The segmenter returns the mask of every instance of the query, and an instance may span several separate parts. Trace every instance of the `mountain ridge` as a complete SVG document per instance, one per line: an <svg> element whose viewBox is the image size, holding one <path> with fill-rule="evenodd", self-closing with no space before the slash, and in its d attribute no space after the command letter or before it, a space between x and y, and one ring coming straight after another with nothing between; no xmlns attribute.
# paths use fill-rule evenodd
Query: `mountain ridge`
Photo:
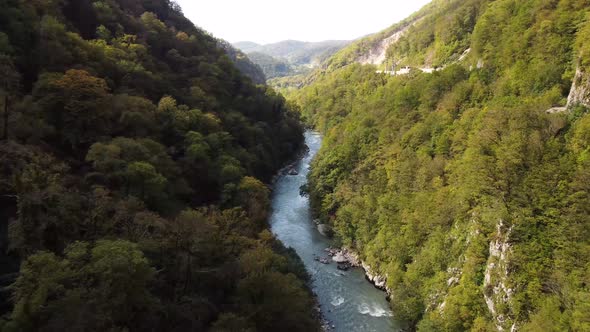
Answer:
<svg viewBox="0 0 590 332"><path fill-rule="evenodd" d="M287 40L274 43L261 45L253 42L241 42L233 43L233 46L241 50L247 54L254 54L257 61L253 61L261 67L269 79L280 77L287 77L306 73L321 65L322 62L336 52L347 45L350 41L338 41L306 42L295 40ZM264 58L261 54L265 55Z"/></svg>

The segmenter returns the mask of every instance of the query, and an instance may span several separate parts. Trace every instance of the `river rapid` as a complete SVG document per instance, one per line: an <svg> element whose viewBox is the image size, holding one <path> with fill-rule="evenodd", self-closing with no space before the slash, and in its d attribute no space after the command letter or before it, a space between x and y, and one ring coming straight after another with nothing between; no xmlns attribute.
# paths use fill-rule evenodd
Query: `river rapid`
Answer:
<svg viewBox="0 0 590 332"><path fill-rule="evenodd" d="M321 136L315 132L307 131L304 138L310 151L294 165L298 175L280 175L275 184L272 196L272 205L273 211L270 218L271 229L278 239L298 253L312 277L312 286L321 307L323 317L334 327L330 330L340 332L399 331L401 325L393 319L392 313L386 300L386 294L376 288L366 279L362 270L357 268L344 272L337 269L337 264L330 259L331 264L323 264L315 260L316 256L330 258L324 250L332 245L332 241L319 233L312 219L308 197L300 196L300 187L306 183L311 161L318 151L321 144Z"/></svg>

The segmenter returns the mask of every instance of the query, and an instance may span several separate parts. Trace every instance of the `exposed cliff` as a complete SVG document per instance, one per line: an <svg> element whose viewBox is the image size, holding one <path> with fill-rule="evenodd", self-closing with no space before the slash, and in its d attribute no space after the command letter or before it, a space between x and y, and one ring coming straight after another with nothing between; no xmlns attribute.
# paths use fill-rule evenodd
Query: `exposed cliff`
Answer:
<svg viewBox="0 0 590 332"><path fill-rule="evenodd" d="M590 107L590 74L579 67L578 67L575 74L569 96L568 97L568 108L573 107L578 105L582 105L586 107Z"/></svg>
<svg viewBox="0 0 590 332"><path fill-rule="evenodd" d="M511 251L510 237L512 232L512 227L507 227L501 219L497 225L497 230L493 240L489 243L489 254L484 275L484 298L489 311L495 321L495 324L499 331L503 331L507 329L513 331L516 327L511 311L511 307L510 303L514 290L507 285L509 281L509 262Z"/></svg>
<svg viewBox="0 0 590 332"><path fill-rule="evenodd" d="M387 56L387 51L389 47L396 44L404 34L408 31L411 26L418 21L414 21L408 24L403 25L395 29L392 34L383 38L378 38L372 43L367 51L363 53L361 53L355 61L359 63L364 64L381 65L386 60Z"/></svg>

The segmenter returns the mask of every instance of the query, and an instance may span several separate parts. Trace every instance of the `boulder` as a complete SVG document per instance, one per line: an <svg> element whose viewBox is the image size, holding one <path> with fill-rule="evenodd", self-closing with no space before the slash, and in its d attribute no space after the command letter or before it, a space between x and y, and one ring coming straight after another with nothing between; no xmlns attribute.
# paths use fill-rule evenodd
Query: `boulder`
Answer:
<svg viewBox="0 0 590 332"><path fill-rule="evenodd" d="M333 233L332 227L326 224L318 224L317 227L318 230L323 236L330 237L334 234Z"/></svg>
<svg viewBox="0 0 590 332"><path fill-rule="evenodd" d="M346 262L344 263L338 263L337 268L339 270L343 271L347 271L352 267L350 263Z"/></svg>
<svg viewBox="0 0 590 332"><path fill-rule="evenodd" d="M348 258L341 252L339 252L333 256L332 259L334 261L338 263L344 263L348 262Z"/></svg>

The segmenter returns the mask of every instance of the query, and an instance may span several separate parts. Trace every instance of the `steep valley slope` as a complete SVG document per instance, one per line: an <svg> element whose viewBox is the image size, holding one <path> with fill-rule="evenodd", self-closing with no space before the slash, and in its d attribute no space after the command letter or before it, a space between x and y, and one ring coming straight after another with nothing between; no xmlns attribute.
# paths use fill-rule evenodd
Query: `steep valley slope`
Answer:
<svg viewBox="0 0 590 332"><path fill-rule="evenodd" d="M0 331L320 331L314 298L308 286L309 276L297 255L283 246L268 229L270 183L275 173L303 149L303 130L298 117L282 96L264 84L264 75L242 54L199 28L185 18L180 7L171 0L58 0L44 1L0 0L0 249Z"/></svg>
<svg viewBox="0 0 590 332"><path fill-rule="evenodd" d="M385 279L394 314L420 331L590 331L590 28L589 0L436 0L412 16L382 32L353 43L327 60L325 67L309 76L306 85L289 96L298 105L305 120L325 135L324 144L313 165L309 188L316 216L333 227L341 245L358 252L365 265ZM383 73L383 67L409 67L407 75ZM436 68L430 74L417 68Z"/></svg>

